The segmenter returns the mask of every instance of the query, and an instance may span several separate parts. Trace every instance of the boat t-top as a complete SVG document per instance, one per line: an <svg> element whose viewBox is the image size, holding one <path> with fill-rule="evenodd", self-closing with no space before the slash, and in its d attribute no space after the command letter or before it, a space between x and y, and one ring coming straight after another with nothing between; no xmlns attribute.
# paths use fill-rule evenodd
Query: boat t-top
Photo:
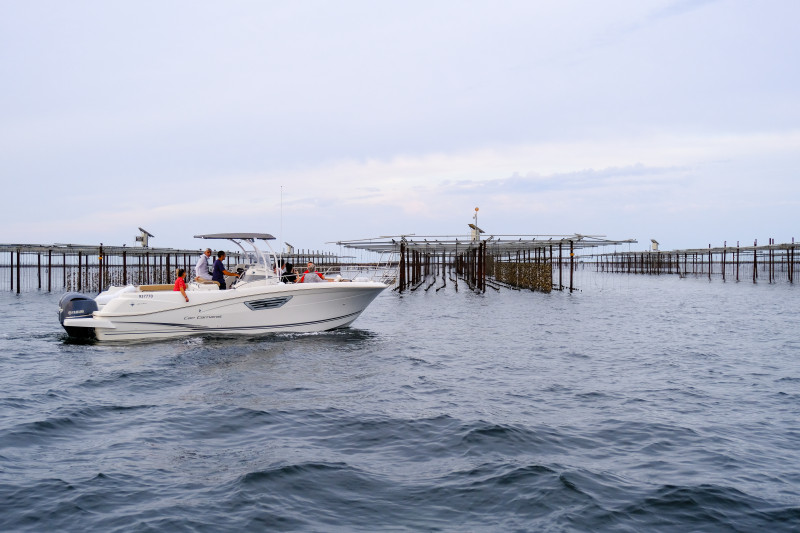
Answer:
<svg viewBox="0 0 800 533"><path fill-rule="evenodd" d="M111 286L94 298L80 293L66 293L59 302L59 318L70 337L110 340L152 339L204 334L222 335L237 334L253 335L280 332L319 332L349 326L388 285L382 282L359 278L351 280L338 277L325 283L285 283L281 281L278 256L268 243L275 238L267 233L221 233L195 236L204 239L226 239L235 243L253 262L239 266L241 274L226 291L213 282L192 281L187 284L188 301L170 285ZM263 242L270 251L265 251L258 245Z"/></svg>

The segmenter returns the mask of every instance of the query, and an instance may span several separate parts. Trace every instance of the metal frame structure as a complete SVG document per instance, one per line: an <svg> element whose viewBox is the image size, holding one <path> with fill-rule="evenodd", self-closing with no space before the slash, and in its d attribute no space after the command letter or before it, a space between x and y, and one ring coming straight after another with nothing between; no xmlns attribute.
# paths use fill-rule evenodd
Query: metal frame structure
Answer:
<svg viewBox="0 0 800 533"><path fill-rule="evenodd" d="M408 235L386 236L374 238L337 241L338 245L347 248L383 254L395 254L399 255L398 268L398 287L401 292L410 286L412 291L427 277L441 266L450 265L472 288L485 293L487 277L492 275L487 271L488 257L493 261L522 264L546 264L551 269L549 273L550 281L543 285L541 280L534 285L527 283L526 288L536 288L549 291L551 287L566 288L562 278L563 252L569 249L569 291L574 290L573 276L576 250L607 246L637 243L635 239L611 240L602 235L542 235L538 234L512 235L493 234L483 239L475 240L475 225L472 235L436 235L426 236ZM559 274L558 284L552 283L552 271L557 263Z"/></svg>

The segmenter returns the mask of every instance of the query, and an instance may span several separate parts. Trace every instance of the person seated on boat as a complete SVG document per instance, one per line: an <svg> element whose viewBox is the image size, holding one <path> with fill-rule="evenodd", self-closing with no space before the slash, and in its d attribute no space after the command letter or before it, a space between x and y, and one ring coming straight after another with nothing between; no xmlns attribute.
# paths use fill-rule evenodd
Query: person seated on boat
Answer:
<svg viewBox="0 0 800 533"><path fill-rule="evenodd" d="M309 261L307 269L303 274L298 283L310 283L323 281L327 281L323 274L319 272L317 272L314 263Z"/></svg>
<svg viewBox="0 0 800 533"><path fill-rule="evenodd" d="M286 263L284 266L284 270L281 276L281 281L285 283L295 283L297 280L297 274L294 270L292 263Z"/></svg>
<svg viewBox="0 0 800 533"><path fill-rule="evenodd" d="M226 290L225 276L239 277L239 274L225 270L223 262L225 259L226 255L224 251L219 251L213 267L212 281L219 282L219 290Z"/></svg>
<svg viewBox="0 0 800 533"><path fill-rule="evenodd" d="M211 258L212 250L208 247L200 257L194 269L195 281L202 282L211 282L211 275L209 271L208 259Z"/></svg>
<svg viewBox="0 0 800 533"><path fill-rule="evenodd" d="M186 302L190 301L186 293L186 281L185 283L186 271L182 268L177 269L177 278L174 287L173 291L179 291L184 297Z"/></svg>

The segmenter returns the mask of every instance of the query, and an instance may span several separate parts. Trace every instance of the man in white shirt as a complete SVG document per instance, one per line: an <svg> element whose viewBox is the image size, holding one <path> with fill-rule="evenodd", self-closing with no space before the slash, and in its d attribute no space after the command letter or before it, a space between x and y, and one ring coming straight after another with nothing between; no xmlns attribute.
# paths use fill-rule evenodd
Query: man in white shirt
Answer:
<svg viewBox="0 0 800 533"><path fill-rule="evenodd" d="M209 269L208 259L211 257L212 253L211 249L207 248L204 253L200 257L195 267L195 271L194 272L196 281L211 281L211 277Z"/></svg>

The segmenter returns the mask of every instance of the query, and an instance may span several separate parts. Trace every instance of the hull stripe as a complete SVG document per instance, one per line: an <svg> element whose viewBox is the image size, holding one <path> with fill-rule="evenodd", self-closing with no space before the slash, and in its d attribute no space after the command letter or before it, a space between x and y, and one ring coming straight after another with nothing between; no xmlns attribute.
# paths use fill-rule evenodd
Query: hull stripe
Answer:
<svg viewBox="0 0 800 533"><path fill-rule="evenodd" d="M290 327L296 327L314 325L341 320L359 315L362 311L358 311L337 317L313 321L272 325L229 327L211 327L172 323L140 322L118 322L119 325L125 324L146 325L164 329L160 329L133 331L104 330L103 335L107 337L154 333L169 332L177 330L189 331L193 333L210 333L241 332L251 330L277 330Z"/></svg>

